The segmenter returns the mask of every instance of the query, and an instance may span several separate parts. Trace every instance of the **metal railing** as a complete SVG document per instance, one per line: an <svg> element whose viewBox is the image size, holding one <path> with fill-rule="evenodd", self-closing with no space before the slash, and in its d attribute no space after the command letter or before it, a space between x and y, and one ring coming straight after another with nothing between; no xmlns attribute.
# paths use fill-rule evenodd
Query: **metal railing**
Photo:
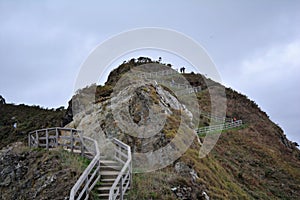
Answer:
<svg viewBox="0 0 300 200"><path fill-rule="evenodd" d="M109 200L114 200L118 198L118 199L123 200L125 194L131 184L132 180L132 166L131 147L126 144L114 138L112 142L115 144L115 159L119 162L123 164L123 166L120 172L114 182L110 190L109 195Z"/></svg>
<svg viewBox="0 0 300 200"><path fill-rule="evenodd" d="M28 141L29 147L41 147L46 149L60 147L60 146L72 152L80 153L81 155L86 157L92 160L88 166L84 171L75 184L71 190L70 195L70 200L75 200L88 199L90 192L96 184L100 178L100 150L99 152L97 141L94 140L88 137L81 136L82 133L83 132L75 129L63 128L51 128L38 130L30 132L28 136Z"/></svg>
<svg viewBox="0 0 300 200"><path fill-rule="evenodd" d="M201 134L209 133L212 132L216 131L225 130L241 126L243 124L242 121L243 120L236 120L238 121L227 122L223 124L214 125L212 126L208 126L202 127L197 129L196 131L198 135Z"/></svg>

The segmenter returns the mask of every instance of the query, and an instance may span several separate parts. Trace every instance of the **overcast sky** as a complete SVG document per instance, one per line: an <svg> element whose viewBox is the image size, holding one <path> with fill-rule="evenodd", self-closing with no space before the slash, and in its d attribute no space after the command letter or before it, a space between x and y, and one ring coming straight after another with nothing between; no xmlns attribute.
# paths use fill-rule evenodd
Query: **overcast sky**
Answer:
<svg viewBox="0 0 300 200"><path fill-rule="evenodd" d="M158 27L176 30L192 38L204 47L215 63L225 85L245 94L259 104L261 108L269 114L272 120L283 128L290 139L300 144L300 111L299 107L300 97L300 1L294 0L268 0L203 1L199 0L181 1L172 0L166 1L161 0L143 1L60 1L0 1L0 94L9 102L40 105L47 108L65 106L73 94L74 84L82 63L96 46L114 35L134 28L151 27Z"/></svg>

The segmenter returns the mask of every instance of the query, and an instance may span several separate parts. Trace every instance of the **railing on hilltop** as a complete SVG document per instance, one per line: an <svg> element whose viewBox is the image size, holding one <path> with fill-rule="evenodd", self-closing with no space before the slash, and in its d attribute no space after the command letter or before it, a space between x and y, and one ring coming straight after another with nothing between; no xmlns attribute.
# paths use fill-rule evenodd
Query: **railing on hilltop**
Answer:
<svg viewBox="0 0 300 200"><path fill-rule="evenodd" d="M178 91L177 91L174 93L178 96L189 94L201 92L202 90L201 86L196 86L198 87L194 87L185 89Z"/></svg>
<svg viewBox="0 0 300 200"><path fill-rule="evenodd" d="M177 71L173 70L166 70L154 72L143 72L135 70L133 70L133 71L138 77L148 79L152 79L156 78L155 80L159 83L165 85L165 86L169 86L175 89L177 89L177 91L175 91L176 95L184 95L188 94L195 93L202 91L202 90L201 86L194 87L189 84L186 84L178 83L174 81L170 81L162 79L159 77L170 75L175 75L179 74Z"/></svg>
<svg viewBox="0 0 300 200"><path fill-rule="evenodd" d="M52 128L37 130L29 133L28 137L28 141L29 147L40 147L48 149L51 148L62 147L72 152L76 152L92 160L88 166L84 171L76 183L71 190L70 195L70 200L79 199L77 200L85 199L85 200L89 198L89 194L90 192L96 184L100 177L100 150L99 152L97 141L87 137L81 136L82 131L76 130L77 129L60 128Z"/></svg>
<svg viewBox="0 0 300 200"><path fill-rule="evenodd" d="M132 69L132 70L134 73L135 74L141 78L148 78L146 79L157 78L163 76L171 75L175 75L180 74L175 70L171 69L167 70L163 70L154 72L144 72L137 70Z"/></svg>
<svg viewBox="0 0 300 200"><path fill-rule="evenodd" d="M163 85L172 87L173 88L177 91L174 92L178 95L182 95L186 94L195 93L202 91L202 90L201 86L194 87L189 84L186 84L178 83L174 81L169 81L161 79L158 79L157 82Z"/></svg>
<svg viewBox="0 0 300 200"><path fill-rule="evenodd" d="M216 131L225 130L241 126L242 124L242 120L235 120L237 121L227 122L223 124L219 124L211 126L207 126L199 128L196 131L198 135L199 135L212 132Z"/></svg>
<svg viewBox="0 0 300 200"><path fill-rule="evenodd" d="M131 184L132 178L132 166L131 147L126 144L114 138L113 141L116 147L115 148L115 159L119 162L123 164L123 166L120 172L114 182L110 190L109 195L109 200L114 200L118 198L118 199L123 200L125 194Z"/></svg>

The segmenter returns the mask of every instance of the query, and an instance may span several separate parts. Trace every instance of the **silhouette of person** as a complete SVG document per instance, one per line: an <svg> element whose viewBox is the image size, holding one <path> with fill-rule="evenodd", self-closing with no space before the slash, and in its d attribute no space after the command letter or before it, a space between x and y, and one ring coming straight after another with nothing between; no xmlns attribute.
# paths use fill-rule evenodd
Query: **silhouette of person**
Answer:
<svg viewBox="0 0 300 200"><path fill-rule="evenodd" d="M185 67L182 67L182 73L185 73Z"/></svg>

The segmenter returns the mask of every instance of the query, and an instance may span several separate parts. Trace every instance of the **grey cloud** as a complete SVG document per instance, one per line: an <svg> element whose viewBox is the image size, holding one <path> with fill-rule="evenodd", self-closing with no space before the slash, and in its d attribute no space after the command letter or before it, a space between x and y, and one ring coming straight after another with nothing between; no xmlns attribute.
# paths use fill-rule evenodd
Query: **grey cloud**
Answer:
<svg viewBox="0 0 300 200"><path fill-rule="evenodd" d="M268 49L279 44L286 44L299 38L300 32L300 26L299 1L227 1L171 1L127 1L91 1L85 3L77 1L58 1L0 1L0 92L8 101L20 103L39 104L45 107L56 107L67 104L67 100L71 97L75 80L81 64L95 46L112 36L120 32L134 28L153 26L174 29L188 35L204 46L215 62L223 79L226 83L262 103L261 107L269 112L272 119L283 125L286 131L295 133L300 131L293 128L300 115L298 106L299 98L298 88L299 84L299 75L295 74L289 76L281 86L274 86L273 91L266 88L262 88L255 82L251 83L252 87L238 80L237 75L232 75L232 70L237 74L242 73L241 63L260 50ZM285 94L290 103L282 105L284 102L280 99L274 98L280 93ZM277 80L271 80L269 84L276 84ZM300 143L300 136L296 136L298 143ZM266 96L266 91L271 92Z"/></svg>

